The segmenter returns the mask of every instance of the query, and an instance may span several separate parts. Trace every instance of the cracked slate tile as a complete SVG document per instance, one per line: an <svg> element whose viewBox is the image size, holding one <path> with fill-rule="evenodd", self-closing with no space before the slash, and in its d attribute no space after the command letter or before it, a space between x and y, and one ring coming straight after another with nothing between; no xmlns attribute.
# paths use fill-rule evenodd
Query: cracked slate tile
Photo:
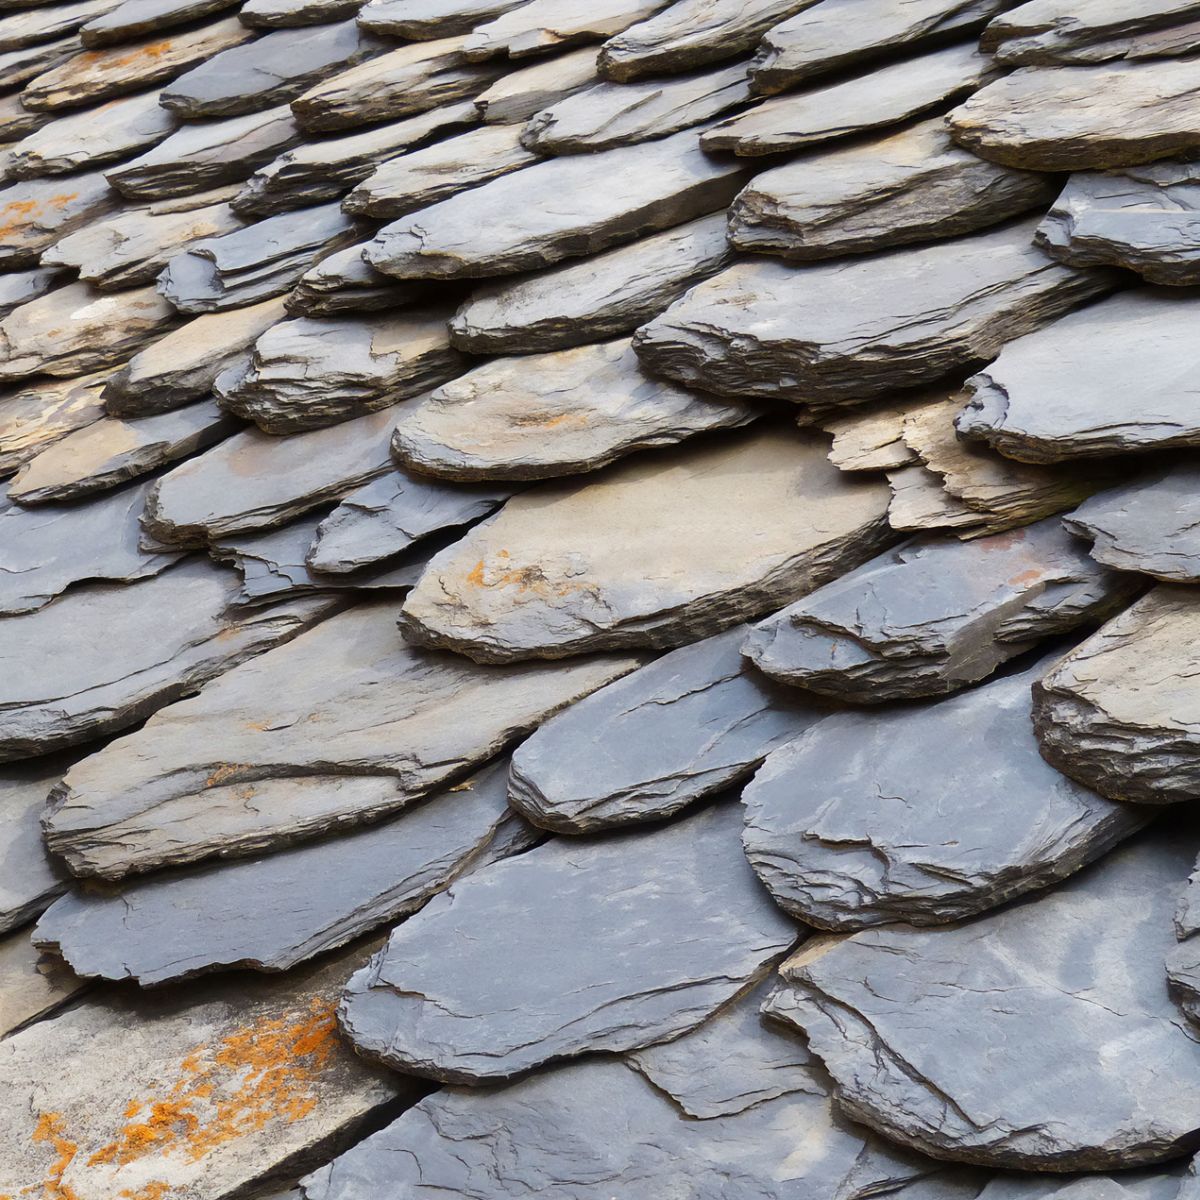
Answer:
<svg viewBox="0 0 1200 1200"><path fill-rule="evenodd" d="M526 120L540 110L597 82L595 49L590 45L541 61L504 74L474 100L485 122L506 124Z"/></svg>
<svg viewBox="0 0 1200 1200"><path fill-rule="evenodd" d="M45 1018L66 1004L87 986L86 981L78 978L59 961L42 953L32 945L27 929L0 937L0 1040L29 1024Z"/></svg>
<svg viewBox="0 0 1200 1200"><path fill-rule="evenodd" d="M42 254L52 249L56 241L107 215L119 206L120 200L100 172L76 175L66 179L55 177L14 181L0 191L0 265L5 271L37 265Z"/></svg>
<svg viewBox="0 0 1200 1200"><path fill-rule="evenodd" d="M20 764L12 764L0 770L0 835L3 839L2 872L0 876L0 934L8 934L34 919L68 888L68 877L61 865L49 856L43 842L40 822L50 791L60 780L73 759L67 755ZM22 976L26 964L37 959L26 932L18 935L23 948L16 952L16 940L0 942L20 965ZM28 1018L21 1016L14 1022L6 1012L0 1019L0 1038L13 1025ZM4 949L0 949L0 959L6 957ZM0 999L0 1012L7 1007ZM6 990L0 985L0 996Z"/></svg>
<svg viewBox="0 0 1200 1200"><path fill-rule="evenodd" d="M107 372L94 375L26 384L0 399L0 475L10 475L44 448L71 432L102 418L106 412L101 395Z"/></svg>
<svg viewBox="0 0 1200 1200"><path fill-rule="evenodd" d="M124 0L106 12L89 20L80 30L83 45L92 48L125 43L145 34L153 34L198 20L236 6L236 0Z"/></svg>
<svg viewBox="0 0 1200 1200"><path fill-rule="evenodd" d="M584 42L599 41L621 32L665 7L669 0L530 0L532 2L511 7L487 23L475 26L463 47L468 58L478 60L502 54L514 59L548 52Z"/></svg>
<svg viewBox="0 0 1200 1200"><path fill-rule="evenodd" d="M348 312L364 312L402 308L430 295L430 289L420 283L402 282L377 271L361 259L366 243L358 243L334 252L317 262L302 275L286 298L288 316L335 317Z"/></svg>

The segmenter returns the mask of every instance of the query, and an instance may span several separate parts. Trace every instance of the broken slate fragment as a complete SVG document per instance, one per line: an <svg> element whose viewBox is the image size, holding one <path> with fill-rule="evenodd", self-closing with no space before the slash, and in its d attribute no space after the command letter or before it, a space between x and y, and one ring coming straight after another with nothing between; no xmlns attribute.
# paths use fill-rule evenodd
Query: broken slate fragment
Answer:
<svg viewBox="0 0 1200 1200"><path fill-rule="evenodd" d="M450 1082L475 1083L504 1080L551 1061L592 1051L622 1051L668 1040L697 1026L764 973L770 962L796 940L798 930L772 904L732 845L738 835L741 807L729 801L665 828L583 841L553 841L460 881L393 932L386 948L350 980L338 1014L345 1034L360 1053L396 1068Z"/></svg>
<svg viewBox="0 0 1200 1200"><path fill-rule="evenodd" d="M482 668L462 658L413 648L395 634L395 599L384 596L328 618L292 643L227 672L191 699L163 709L143 728L85 760L55 789L52 812L45 821L47 843L76 873L111 878L213 856L243 856L388 816L482 764L563 707L641 664L634 656L589 657L570 664Z"/></svg>
<svg viewBox="0 0 1200 1200"><path fill-rule="evenodd" d="M1106 616L1137 592L1138 580L1098 566L1052 517L1028 527L966 543L945 538L924 537L895 548L768 618L754 629L743 650L755 665L774 679L856 704L944 694L988 677L1001 665L1044 639Z"/></svg>
<svg viewBox="0 0 1200 1200"><path fill-rule="evenodd" d="M44 448L71 432L102 418L106 414L101 395L107 374L37 382L24 386L0 400L0 475L10 475Z"/></svg>
<svg viewBox="0 0 1200 1200"><path fill-rule="evenodd" d="M22 270L10 271L0 275L0 317L6 316L17 307L48 292L57 282L61 282L62 272L56 269L39 267Z"/></svg>
<svg viewBox="0 0 1200 1200"><path fill-rule="evenodd" d="M771 751L797 737L826 713L820 705L746 670L739 651L747 629L737 625L724 633L676 650L600 690L552 718L519 747L513 756L509 787L513 805L536 825L565 834L588 833L671 816L694 802L745 779Z"/></svg>
<svg viewBox="0 0 1200 1200"><path fill-rule="evenodd" d="M63 1006L86 987L86 982L73 974L62 962L42 953L31 943L28 931L23 930L0 938L0 1038L6 1037L28 1024L44 1018Z"/></svg>
<svg viewBox="0 0 1200 1200"><path fill-rule="evenodd" d="M248 26L257 29L287 28L319 24L353 17L361 6L358 0L248 0L239 10L239 19Z"/></svg>
<svg viewBox="0 0 1200 1200"><path fill-rule="evenodd" d="M596 83L596 54L593 47L585 47L541 61L503 75L476 98L475 103L486 123L503 124L520 122L558 101Z"/></svg>
<svg viewBox="0 0 1200 1200"><path fill-rule="evenodd" d="M287 313L292 316L335 317L348 312L364 312L402 308L428 295L427 289L419 283L402 282L377 271L361 258L366 243L359 243L331 253L306 271L286 298Z"/></svg>
<svg viewBox="0 0 1200 1200"><path fill-rule="evenodd" d="M652 15L667 5L668 0L576 0L533 0L509 8L489 22L475 27L464 43L464 52L469 59L480 60L506 53L511 59L545 53L580 43L605 39Z"/></svg>
<svg viewBox="0 0 1200 1200"><path fill-rule="evenodd" d="M905 532L937 530L954 530L961 538L971 538L993 532L985 515L972 509L944 489L942 478L919 462L887 473L887 479L892 495L887 517L893 529Z"/></svg>
<svg viewBox="0 0 1200 1200"><path fill-rule="evenodd" d="M488 276L539 268L568 257L590 254L725 207L745 179L741 165L708 158L700 151L694 131L684 131L656 141L589 154L553 158L455 195L384 227L365 251L367 261L382 271L403 278ZM624 180L620 190L610 187L613 178ZM549 194L557 198L553 207L544 202Z"/></svg>
<svg viewBox="0 0 1200 1200"><path fill-rule="evenodd" d="M39 915L67 888L66 872L48 855L43 842L40 822L52 787L59 782L72 760L64 756L31 763L10 765L0 770L0 828L4 849L0 861L0 934L8 934ZM10 1023L0 1018L0 1038L4 1035ZM6 1006L0 999L0 1010Z"/></svg>
<svg viewBox="0 0 1200 1200"><path fill-rule="evenodd" d="M893 471L918 463L917 455L904 441L904 423L909 407L885 405L843 415L830 416L820 421L820 427L833 438L828 457L833 464L843 471Z"/></svg>
<svg viewBox="0 0 1200 1200"><path fill-rule="evenodd" d="M57 178L35 179L15 182L0 190L0 264L5 270L37 264L42 253L52 247L56 241L91 222L103 217L116 207L120 199L109 187L103 175L98 172L73 176L68 180Z"/></svg>
<svg viewBox="0 0 1200 1200"><path fill-rule="evenodd" d="M0 53L0 87L7 89L17 88L43 72L53 68L79 52L82 47L79 35L75 34L33 46ZM9 95L5 106L14 105L17 110L37 119L29 124L25 132L30 132L46 123L46 114L35 114L23 108L18 93ZM12 137L24 136L13 131Z"/></svg>
<svg viewBox="0 0 1200 1200"><path fill-rule="evenodd" d="M1115 284L1108 273L1082 272L1056 264L1032 245L1033 223L1024 223L875 256L797 267L769 260L740 262L699 285L636 333L633 342L648 369L687 384L726 395L789 399L804 404L858 404L879 394L926 383L968 364L992 358L1006 341L1033 330Z"/></svg>
<svg viewBox="0 0 1200 1200"><path fill-rule="evenodd" d="M104 14L91 18L81 29L82 44L90 48L125 43L145 34L153 34L209 16L236 5L236 0L124 0Z"/></svg>

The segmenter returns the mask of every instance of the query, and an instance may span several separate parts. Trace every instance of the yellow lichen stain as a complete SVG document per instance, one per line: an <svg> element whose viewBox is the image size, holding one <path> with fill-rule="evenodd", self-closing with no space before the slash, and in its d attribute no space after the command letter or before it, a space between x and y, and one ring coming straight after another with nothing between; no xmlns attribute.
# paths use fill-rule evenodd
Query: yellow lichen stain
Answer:
<svg viewBox="0 0 1200 1200"><path fill-rule="evenodd" d="M171 1189L169 1183L159 1180L152 1181L137 1189L123 1189L119 1194L120 1200L161 1200L169 1195Z"/></svg>
<svg viewBox="0 0 1200 1200"><path fill-rule="evenodd" d="M236 777L242 768L237 764L223 764L215 769L205 780L205 789L224 785Z"/></svg>
<svg viewBox="0 0 1200 1200"><path fill-rule="evenodd" d="M48 203L55 208L62 209L78 197L78 192L70 192L68 193L59 193L49 198Z"/></svg>
<svg viewBox="0 0 1200 1200"><path fill-rule="evenodd" d="M0 239L11 237L20 232L31 223L33 217L40 210L40 203L35 200L24 200L22 201L12 201L0 207Z"/></svg>
<svg viewBox="0 0 1200 1200"><path fill-rule="evenodd" d="M513 426L524 429L529 428L552 429L568 424L581 427L590 424L590 414L582 412L565 412L557 415L529 413L512 416L509 421Z"/></svg>
<svg viewBox="0 0 1200 1200"><path fill-rule="evenodd" d="M148 44L120 54L102 50L86 52L78 56L74 64L75 71L81 69L85 72L96 67L102 72L122 69L137 65L144 60L150 63L156 62L172 49L172 42L169 38Z"/></svg>

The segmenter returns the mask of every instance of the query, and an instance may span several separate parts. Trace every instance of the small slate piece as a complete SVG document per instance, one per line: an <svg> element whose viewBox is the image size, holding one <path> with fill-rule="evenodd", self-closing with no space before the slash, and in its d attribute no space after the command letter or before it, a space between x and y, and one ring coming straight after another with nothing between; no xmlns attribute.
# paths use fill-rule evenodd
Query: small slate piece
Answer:
<svg viewBox="0 0 1200 1200"><path fill-rule="evenodd" d="M511 7L487 23L476 26L465 42L464 51L469 59L479 60L506 53L511 59L542 54L583 42L598 41L618 33L665 7L669 0L575 0L533 0Z"/></svg>
<svg viewBox="0 0 1200 1200"><path fill-rule="evenodd" d="M0 475L10 475L44 448L71 432L102 418L106 414L101 394L107 375L103 374L37 382L24 386L0 400Z"/></svg>
<svg viewBox="0 0 1200 1200"><path fill-rule="evenodd" d="M906 406L885 405L847 414L825 417L819 426L833 438L828 458L833 464L843 471L894 471L920 462L915 453L904 441L904 421L910 409Z"/></svg>
<svg viewBox="0 0 1200 1200"><path fill-rule="evenodd" d="M358 1052L402 1070L450 1082L475 1083L504 1080L553 1060L598 1050L621 1051L665 1041L697 1026L755 979L797 938L797 930L772 904L732 845L739 833L740 806L727 802L665 828L584 841L554 841L460 881L393 932L386 948L350 980L338 1014L343 1030Z"/></svg>
<svg viewBox="0 0 1200 1200"><path fill-rule="evenodd" d="M565 834L588 833L671 816L694 802L745 779L771 751L797 737L826 713L820 705L746 670L739 651L747 629L737 625L724 633L676 650L600 690L552 718L519 747L513 757L509 789L514 806L537 825Z"/></svg>
<svg viewBox="0 0 1200 1200"><path fill-rule="evenodd" d="M42 953L31 943L28 931L23 930L0 939L0 1038L6 1037L26 1026L45 1018L68 1003L87 987L87 982L74 975L61 961Z"/></svg>
<svg viewBox="0 0 1200 1200"><path fill-rule="evenodd" d="M1100 567L1053 517L1028 527L966 543L927 536L893 549L768 618L749 637L744 651L757 667L776 680L858 704L945 694L982 679L1041 640L1106 616L1137 592L1138 580Z"/></svg>
<svg viewBox="0 0 1200 1200"><path fill-rule="evenodd" d="M104 14L91 18L80 30L83 44L90 48L125 43L145 34L153 34L180 25L184 25L236 6L236 0L124 0Z"/></svg>
<svg viewBox="0 0 1200 1200"><path fill-rule="evenodd" d="M97 172L73 176L68 180L57 178L35 179L12 183L0 191L0 264L5 270L37 264L42 253L52 247L56 241L111 212L120 200L109 187L103 175Z"/></svg>
<svg viewBox="0 0 1200 1200"><path fill-rule="evenodd" d="M403 282L378 272L361 258L366 243L359 243L331 253L305 271L285 300L288 315L317 317L338 316L345 313L397 309L407 306L429 294L427 289L418 283Z"/></svg>
<svg viewBox="0 0 1200 1200"><path fill-rule="evenodd" d="M944 489L942 478L919 462L887 473L887 478L892 494L888 515L889 522L894 530L906 532L937 530L952 530L965 539L991 532L985 515L972 509Z"/></svg>
<svg viewBox="0 0 1200 1200"><path fill-rule="evenodd" d="M4 849L0 861L0 934L9 934L42 913L68 886L66 874L60 865L48 855L43 842L40 822L51 790L61 779L70 762L70 758L12 765L0 769L0 835ZM0 1038L12 1026L4 999L0 999ZM0 942L0 959L5 958L5 940ZM27 934L20 939L28 944Z"/></svg>
<svg viewBox="0 0 1200 1200"><path fill-rule="evenodd" d="M597 82L596 53L593 47L586 46L504 74L474 101L485 122L504 124L524 121L548 106Z"/></svg>
<svg viewBox="0 0 1200 1200"><path fill-rule="evenodd" d="M359 12L359 22L366 30L405 40L425 41L468 32L476 26L517 5L522 0L418 0L370 0Z"/></svg>
<svg viewBox="0 0 1200 1200"><path fill-rule="evenodd" d="M387 816L468 773L563 707L641 664L636 656L595 656L569 664L482 668L460 657L415 649L395 634L395 600L385 596L332 616L289 644L225 673L193 698L160 710L143 728L88 758L68 773L53 795L53 810L45 822L47 845L78 874L112 878L212 856L243 856Z"/></svg>
<svg viewBox="0 0 1200 1200"><path fill-rule="evenodd" d="M43 72L49 70L79 52L82 46L79 34L72 34L38 45L0 53L0 88L17 88ZM45 114L35 114L19 105L19 94L9 96L22 111L39 118L26 132L31 132L45 123Z"/></svg>

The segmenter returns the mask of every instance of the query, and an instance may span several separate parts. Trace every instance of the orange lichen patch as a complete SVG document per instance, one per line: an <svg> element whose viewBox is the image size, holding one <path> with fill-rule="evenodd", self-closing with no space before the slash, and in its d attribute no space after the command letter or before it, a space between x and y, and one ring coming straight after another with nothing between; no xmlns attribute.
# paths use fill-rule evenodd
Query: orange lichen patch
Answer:
<svg viewBox="0 0 1200 1200"><path fill-rule="evenodd" d="M591 419L591 414L580 412L565 412L557 415L530 413L515 415L510 418L510 422L513 426L521 428L532 428L551 429L567 424L578 426L585 426L589 424Z"/></svg>
<svg viewBox="0 0 1200 1200"><path fill-rule="evenodd" d="M489 568L482 558L465 577L469 585L481 588L515 586L520 593L532 592L539 596L565 596L576 591L584 590L588 585L580 582L564 582L552 586L540 566L534 564L521 568L511 568L506 565L510 557L506 550L498 550L495 556L500 562Z"/></svg>
<svg viewBox="0 0 1200 1200"><path fill-rule="evenodd" d="M117 70L136 65L144 61L152 63L161 58L173 48L171 39L164 39L116 55L111 51L98 50L81 53L73 62L72 66L74 70L97 68L103 71Z"/></svg>
<svg viewBox="0 0 1200 1200"><path fill-rule="evenodd" d="M120 1200L161 1200L168 1195L171 1189L170 1185L163 1181L152 1181L137 1190L125 1189L119 1193Z"/></svg>
<svg viewBox="0 0 1200 1200"><path fill-rule="evenodd" d="M0 238L10 237L21 231L30 223L33 216L40 208L39 202L34 200L24 200L22 201L11 201L0 207Z"/></svg>
<svg viewBox="0 0 1200 1200"><path fill-rule="evenodd" d="M242 768L236 764L223 764L215 769L205 780L204 787L209 788L224 785L237 776Z"/></svg>
<svg viewBox="0 0 1200 1200"><path fill-rule="evenodd" d="M1036 568L1017 574L1008 581L1011 586L1021 586L1035 582L1042 576L1042 572Z"/></svg>
<svg viewBox="0 0 1200 1200"><path fill-rule="evenodd" d="M79 1200L76 1192L62 1181L63 1176L79 1152L78 1144L65 1135L65 1121L61 1113L45 1112L40 1115L31 1138L36 1143L48 1143L58 1157L49 1169L43 1181L22 1189L21 1196L36 1197L40 1200Z"/></svg>
<svg viewBox="0 0 1200 1200"><path fill-rule="evenodd" d="M61 209L67 205L78 197L78 192L70 192L68 193L59 193L49 198L48 202L51 206Z"/></svg>

